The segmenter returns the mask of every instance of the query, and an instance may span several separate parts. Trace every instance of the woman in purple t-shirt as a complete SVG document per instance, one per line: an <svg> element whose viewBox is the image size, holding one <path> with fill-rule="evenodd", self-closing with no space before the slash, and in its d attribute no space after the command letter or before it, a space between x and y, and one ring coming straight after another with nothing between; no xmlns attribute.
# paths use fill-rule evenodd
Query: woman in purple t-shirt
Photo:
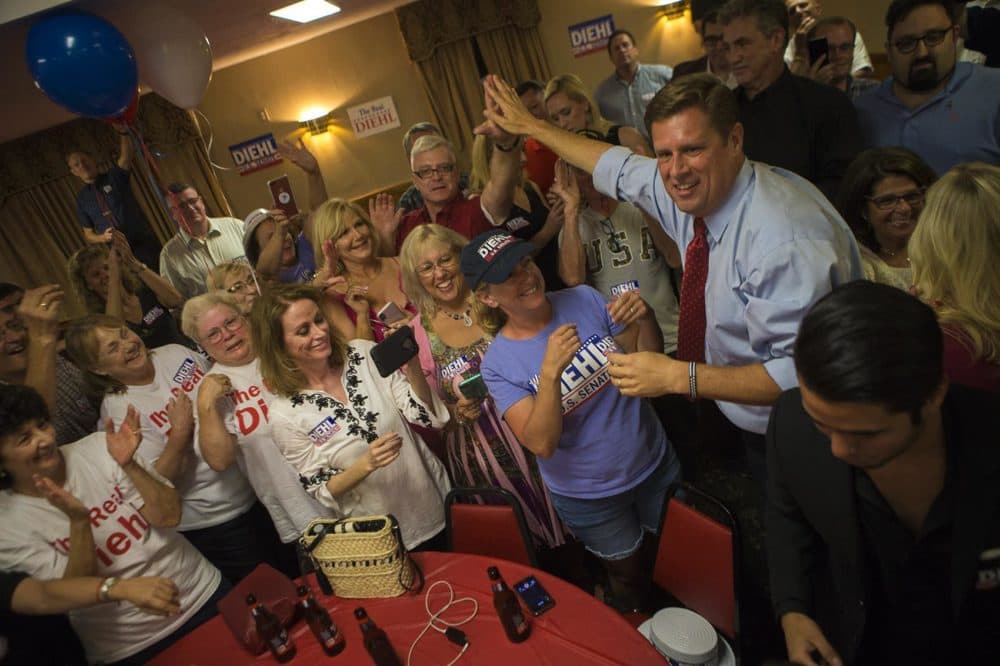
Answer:
<svg viewBox="0 0 1000 666"><path fill-rule="evenodd" d="M542 275L530 256L535 247L499 230L478 235L462 252L462 273L483 304L501 309L508 319L485 355L481 370L499 412L523 445L534 453L558 514L583 544L601 559L608 576L611 605L621 610L637 609L648 586L649 565L640 554L644 531L656 532L668 487L680 479L680 464L651 406L641 399L625 397L612 385L606 351L663 350L660 331L646 304L636 292L627 292L609 304L592 288L585 286L545 294Z"/></svg>

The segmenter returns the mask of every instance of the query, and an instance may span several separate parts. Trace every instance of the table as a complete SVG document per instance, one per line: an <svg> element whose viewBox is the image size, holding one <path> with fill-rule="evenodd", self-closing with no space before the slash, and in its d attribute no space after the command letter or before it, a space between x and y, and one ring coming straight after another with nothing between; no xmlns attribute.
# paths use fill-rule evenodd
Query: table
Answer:
<svg viewBox="0 0 1000 666"><path fill-rule="evenodd" d="M487 664L525 666L546 665L663 665L665 661L655 648L617 613L574 585L534 568L501 559L454 553L423 552L412 555L427 577L423 592L385 599L344 599L324 596L316 585L312 585L317 600L326 607L348 643L343 653L331 658L324 654L305 623L300 620L290 630L298 652L290 664L333 663L359 665L372 663L362 643L360 629L352 611L363 605L372 619L385 631L404 664L410 645L427 622L423 594L434 581L447 580L454 587L456 597L472 596L480 603L477 617L461 627L471 644L456 666ZM533 573L556 601L555 607L533 620L532 635L521 644L508 642L492 605L492 594L486 571L490 565L497 565L508 586ZM269 651L257 657L250 655L228 630L218 615L150 661L157 666L207 666L274 663ZM413 666L441 666L456 657L460 648L432 629L420 641L413 655ZM466 603L450 609L444 617L459 619L468 615L471 604ZM431 596L431 609L437 610L448 596L440 585Z"/></svg>

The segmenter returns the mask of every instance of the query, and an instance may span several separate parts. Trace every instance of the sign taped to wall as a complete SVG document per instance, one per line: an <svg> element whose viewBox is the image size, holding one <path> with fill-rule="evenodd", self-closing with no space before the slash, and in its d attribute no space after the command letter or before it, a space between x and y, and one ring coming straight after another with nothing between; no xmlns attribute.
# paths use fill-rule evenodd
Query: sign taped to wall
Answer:
<svg viewBox="0 0 1000 666"><path fill-rule="evenodd" d="M606 48L611 35L614 31L615 27L612 15L607 15L570 26L568 27L571 50L575 58L602 50Z"/></svg>
<svg viewBox="0 0 1000 666"><path fill-rule="evenodd" d="M376 100L352 107L347 110L352 128L357 138L362 138L393 129L401 125L395 105L391 96L387 96Z"/></svg>
<svg viewBox="0 0 1000 666"><path fill-rule="evenodd" d="M269 133L228 147L240 175L246 175L280 163L283 159L273 135Z"/></svg>

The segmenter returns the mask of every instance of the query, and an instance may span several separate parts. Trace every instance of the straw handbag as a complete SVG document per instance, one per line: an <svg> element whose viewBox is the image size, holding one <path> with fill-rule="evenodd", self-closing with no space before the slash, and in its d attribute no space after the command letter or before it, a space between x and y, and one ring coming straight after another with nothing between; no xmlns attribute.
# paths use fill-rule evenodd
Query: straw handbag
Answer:
<svg viewBox="0 0 1000 666"><path fill-rule="evenodd" d="M420 591L424 582L422 571L410 557L402 541L397 520L391 515L338 519L317 519L312 521L303 533L300 544L315 566L318 580L325 592L346 598L377 598L398 596L409 591ZM322 583L329 582L329 588Z"/></svg>

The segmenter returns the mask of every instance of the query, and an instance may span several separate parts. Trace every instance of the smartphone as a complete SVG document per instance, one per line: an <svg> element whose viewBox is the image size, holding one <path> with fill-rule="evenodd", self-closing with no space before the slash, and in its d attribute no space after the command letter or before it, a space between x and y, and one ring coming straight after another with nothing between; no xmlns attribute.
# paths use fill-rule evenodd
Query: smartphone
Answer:
<svg viewBox="0 0 1000 666"><path fill-rule="evenodd" d="M406 318L405 314L394 302L390 301L378 311L376 315L379 321L386 325L391 325Z"/></svg>
<svg viewBox="0 0 1000 666"><path fill-rule="evenodd" d="M538 616L550 609L555 605L554 600L536 578L533 574L514 584L514 588L517 593L530 611L536 616Z"/></svg>
<svg viewBox="0 0 1000 666"><path fill-rule="evenodd" d="M459 384L459 390L462 396L467 399L483 399L487 397L488 393L488 389L480 373L476 373L464 379Z"/></svg>
<svg viewBox="0 0 1000 666"><path fill-rule="evenodd" d="M372 348L371 356L381 376L386 378L418 354L418 345L414 337L413 330L408 326L403 326Z"/></svg>
<svg viewBox="0 0 1000 666"><path fill-rule="evenodd" d="M827 38L817 38L808 40L808 46L809 60L810 64L814 64L819 60L821 56L827 56L827 62L829 62L829 57L828 53L829 49Z"/></svg>
<svg viewBox="0 0 1000 666"><path fill-rule="evenodd" d="M286 174L276 179L270 180L267 183L272 197L274 208L282 210L289 220L300 214L291 188L289 179Z"/></svg>

